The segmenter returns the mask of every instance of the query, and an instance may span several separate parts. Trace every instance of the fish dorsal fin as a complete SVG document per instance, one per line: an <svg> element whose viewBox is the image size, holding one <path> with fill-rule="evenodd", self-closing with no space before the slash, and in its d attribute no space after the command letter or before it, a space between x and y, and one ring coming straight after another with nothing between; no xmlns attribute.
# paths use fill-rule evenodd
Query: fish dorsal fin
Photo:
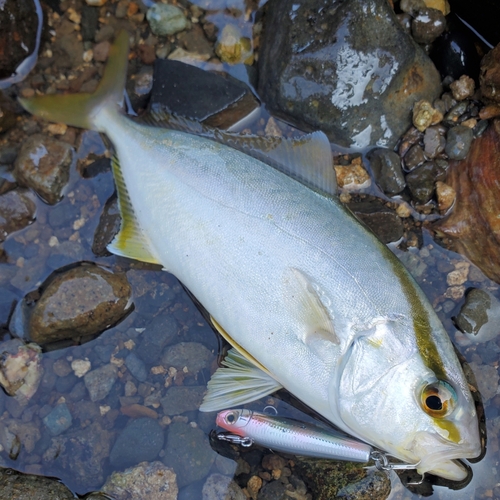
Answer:
<svg viewBox="0 0 500 500"><path fill-rule="evenodd" d="M214 327L227 342L237 351L252 364L264 372L270 375L268 370L239 344L230 336L212 316L210 316L210 320Z"/></svg>
<svg viewBox="0 0 500 500"><path fill-rule="evenodd" d="M301 339L306 345L315 347L322 353L321 344L332 344L339 345L340 341L334 329L332 314L325 303L329 300L322 296L321 291L304 273L297 269L293 268L289 268L285 273L284 280L284 299L287 303L289 312L295 316L297 323L302 328Z"/></svg>
<svg viewBox="0 0 500 500"><path fill-rule="evenodd" d="M145 262L156 264L162 264L155 255L149 240L140 227L131 203L129 194L126 187L118 160L115 156L112 161L112 169L117 189L119 210L122 219L120 230L113 240L106 248L113 254Z"/></svg>
<svg viewBox="0 0 500 500"><path fill-rule="evenodd" d="M280 384L267 373L258 368L243 355L234 348L229 350L228 354L222 363L223 366L214 373L208 384L208 391L199 410L205 412L217 411L231 407L248 403L266 396L282 388Z"/></svg>
<svg viewBox="0 0 500 500"><path fill-rule="evenodd" d="M254 135L245 135L216 129L183 117L174 116L162 111L152 111L147 115L141 118L141 122L154 126L163 127L186 132L207 138L231 147L262 161L324 195L336 196L337 188L335 171L333 167L333 158L330 143L324 132L318 131L296 138L272 137L262 137Z"/></svg>

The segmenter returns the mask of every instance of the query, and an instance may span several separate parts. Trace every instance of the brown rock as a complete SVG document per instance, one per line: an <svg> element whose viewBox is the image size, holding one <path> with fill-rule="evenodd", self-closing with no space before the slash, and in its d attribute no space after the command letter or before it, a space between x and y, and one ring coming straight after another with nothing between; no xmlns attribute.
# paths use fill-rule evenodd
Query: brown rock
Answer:
<svg viewBox="0 0 500 500"><path fill-rule="evenodd" d="M56 204L61 198L63 189L69 179L69 169L72 158L72 148L66 143L50 137L39 134L35 134L26 140L21 149L16 160L14 174L19 183L31 188L45 201L50 204Z"/></svg>
<svg viewBox="0 0 500 500"><path fill-rule="evenodd" d="M110 42L106 40L99 43L95 45L93 51L94 59L99 62L104 62L107 60L109 52L111 46Z"/></svg>
<svg viewBox="0 0 500 500"><path fill-rule="evenodd" d="M29 324L30 339L40 344L66 339L75 339L82 336L95 335L119 321L126 313L130 305L131 289L124 274L114 274L99 267L91 265L83 265L57 275L46 285L41 297L35 306Z"/></svg>
<svg viewBox="0 0 500 500"><path fill-rule="evenodd" d="M454 250L466 256L484 272L491 279L500 282L500 199L498 195L498 186L500 182L500 135L495 126L490 126L483 135L474 141L466 158L460 161L452 161L447 172L446 183L456 191L456 201L453 210L449 216L443 220L436 223L435 230L441 235L449 237L452 241L451 245Z"/></svg>
<svg viewBox="0 0 500 500"><path fill-rule="evenodd" d="M130 405L124 406L120 409L121 413L131 418L137 418L146 417L154 419L158 419L158 413L154 410L145 406L138 404L132 404Z"/></svg>
<svg viewBox="0 0 500 500"><path fill-rule="evenodd" d="M155 47L150 45L142 44L143 45L139 45L138 49L139 55L141 60L144 64L149 65L153 64L156 58Z"/></svg>
<svg viewBox="0 0 500 500"><path fill-rule="evenodd" d="M30 224L34 219L36 208L33 195L26 190L16 189L0 195L0 241L3 241L11 233L19 230Z"/></svg>
<svg viewBox="0 0 500 500"><path fill-rule="evenodd" d="M480 77L480 86L483 96L496 102L500 102L500 44L484 56L481 62Z"/></svg>

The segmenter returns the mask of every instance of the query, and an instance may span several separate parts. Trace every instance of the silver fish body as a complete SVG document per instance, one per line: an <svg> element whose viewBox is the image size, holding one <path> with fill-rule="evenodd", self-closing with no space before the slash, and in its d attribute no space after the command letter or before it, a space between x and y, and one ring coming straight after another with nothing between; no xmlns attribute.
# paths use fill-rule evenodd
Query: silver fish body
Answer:
<svg viewBox="0 0 500 500"><path fill-rule="evenodd" d="M122 116L115 105L123 93L127 48L126 35L120 35L113 48L101 85L94 95L71 100L72 96L45 96L21 101L25 108L43 117L99 130L111 138L121 164L114 167L123 219L122 230L109 249L115 253L159 264L177 276L211 314L217 327L253 367L238 367L239 360L232 358L232 368L222 368L214 375L202 410L218 410L253 399L282 386L347 433L412 464L419 462L419 473L428 471L452 479L463 479L465 471L454 459L477 457L480 451L477 417L470 391L448 335L422 291L394 255L355 219L336 198L311 189L264 162L224 144L190 134L136 123ZM303 158L327 157L331 169L331 153L324 135L317 133L290 147L282 141L292 163L302 154ZM260 387L267 376L267 390Z"/></svg>

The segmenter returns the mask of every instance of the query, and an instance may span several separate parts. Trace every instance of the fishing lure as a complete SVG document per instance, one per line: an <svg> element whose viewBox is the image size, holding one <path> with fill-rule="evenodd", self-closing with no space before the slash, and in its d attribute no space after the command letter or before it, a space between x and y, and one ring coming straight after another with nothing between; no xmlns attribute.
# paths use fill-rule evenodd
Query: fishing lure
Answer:
<svg viewBox="0 0 500 500"><path fill-rule="evenodd" d="M315 425L290 418L271 415L245 409L230 409L217 413L216 424L230 433L218 433L218 439L247 447L255 444L273 449L273 450L296 455L364 463L374 460L376 468L381 470L400 469L414 469L419 464L400 464L390 463L386 454L374 449L372 446L353 439L333 430L327 430Z"/></svg>

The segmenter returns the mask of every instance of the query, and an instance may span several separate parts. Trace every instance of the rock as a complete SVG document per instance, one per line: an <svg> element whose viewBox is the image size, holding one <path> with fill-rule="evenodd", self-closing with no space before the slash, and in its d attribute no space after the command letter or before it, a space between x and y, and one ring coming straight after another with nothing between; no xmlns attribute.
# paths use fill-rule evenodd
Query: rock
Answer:
<svg viewBox="0 0 500 500"><path fill-rule="evenodd" d="M202 491L202 500L246 500L247 498L238 484L231 478L221 474L216 473L210 475L204 484Z"/></svg>
<svg viewBox="0 0 500 500"><path fill-rule="evenodd" d="M72 423L72 417L70 411L65 403L61 403L56 406L48 415L43 418L43 422L48 429L52 436L57 436L65 431L71 427Z"/></svg>
<svg viewBox="0 0 500 500"><path fill-rule="evenodd" d="M195 342L182 342L169 347L168 347L162 357L161 364L167 367L175 367L177 370L181 370L188 374L195 375L201 370L209 367L212 360L212 353L202 344Z"/></svg>
<svg viewBox="0 0 500 500"><path fill-rule="evenodd" d="M470 128L462 125L455 126L448 131L445 152L450 159L455 160L461 160L466 157L470 148L473 138L473 133Z"/></svg>
<svg viewBox="0 0 500 500"><path fill-rule="evenodd" d="M469 366L476 378L477 386L482 397L483 403L487 403L491 399L497 394L498 386L500 378L496 367L489 365L480 365L474 362L470 362Z"/></svg>
<svg viewBox="0 0 500 500"><path fill-rule="evenodd" d="M426 100L421 100L416 102L413 108L413 124L419 131L423 132L427 128L440 122L443 118L443 116L437 109L433 108L430 102Z"/></svg>
<svg viewBox="0 0 500 500"><path fill-rule="evenodd" d="M165 466L161 462L155 461L150 463L144 462L120 472L113 472L101 489L101 491L109 495L116 500L133 500L143 498L148 498L152 500L177 500L178 496L178 489L176 481L176 475L173 470Z"/></svg>
<svg viewBox="0 0 500 500"><path fill-rule="evenodd" d="M155 3L147 11L146 17L150 25L151 30L155 35L164 36L169 36L184 30L188 27L188 22L182 10L178 7L169 4Z"/></svg>
<svg viewBox="0 0 500 500"><path fill-rule="evenodd" d="M191 29L178 35L178 39L184 49L191 54L194 54L207 60L214 56L213 46L206 38L203 29L198 24L194 24Z"/></svg>
<svg viewBox="0 0 500 500"><path fill-rule="evenodd" d="M125 365L130 372L137 380L141 382L145 382L148 376L148 372L144 363L133 351L125 359Z"/></svg>
<svg viewBox="0 0 500 500"><path fill-rule="evenodd" d="M426 157L422 148L419 144L414 144L416 145L411 146L407 152L404 157L404 161L406 170L410 171L412 170L426 161Z"/></svg>
<svg viewBox="0 0 500 500"><path fill-rule="evenodd" d="M455 80L459 78L463 75L467 75L473 78L477 81L479 77L480 58L477 50L475 44L476 37L457 17L453 12L447 16L448 26L448 31L445 31L439 38L434 41L430 52L430 56L437 68L443 78L450 76Z"/></svg>
<svg viewBox="0 0 500 500"><path fill-rule="evenodd" d="M16 107L13 101L10 99L0 90L0 134L4 133L10 129L15 125L17 113L16 112ZM0 157L0 164L8 162L3 162Z"/></svg>
<svg viewBox="0 0 500 500"><path fill-rule="evenodd" d="M131 289L124 274L115 274L93 265L82 265L54 276L44 288L40 298L34 306L29 325L29 333L32 340L42 345L54 341L90 335L95 335L119 321L127 312L130 307Z"/></svg>
<svg viewBox="0 0 500 500"><path fill-rule="evenodd" d="M75 498L74 493L69 490L62 482L55 478L38 475L25 474L16 470L7 468L0 468L0 487L1 495L4 499L15 500L26 500L30 499L43 500L72 500Z"/></svg>
<svg viewBox="0 0 500 500"><path fill-rule="evenodd" d="M474 140L471 147L467 158L461 161L451 161L448 169L445 182L456 191L456 200L454 208L448 217L435 223L433 228L440 234L450 238L451 246L453 250L466 256L490 278L500 283L500 241L498 236L500 232L500 206L496 188L499 182L500 162L500 135L495 126L490 126L482 136Z"/></svg>
<svg viewBox="0 0 500 500"><path fill-rule="evenodd" d="M9 234L22 229L28 225L34 220L36 208L33 196L27 191L19 189L15 189L4 194L0 195L0 242L5 240Z"/></svg>
<svg viewBox="0 0 500 500"><path fill-rule="evenodd" d="M400 218L395 211L377 202L371 202L367 201L358 203L350 203L348 206L355 216L370 228L382 242L386 244L392 242L398 241L403 237L404 231L403 225Z"/></svg>
<svg viewBox="0 0 500 500"><path fill-rule="evenodd" d="M331 3L324 0L307 0L298 4L293 0L268 2L259 57L259 92L269 110L302 128L320 129L327 133L331 141L347 147L364 148L370 145L384 146L391 149L410 125L409 110L414 102L422 99L433 100L440 93L440 79L434 65L399 24L391 7L384 1L371 2L368 12L364 0Z"/></svg>
<svg viewBox="0 0 500 500"><path fill-rule="evenodd" d="M17 295L10 291L5 288L0 288L0 329L7 327L11 313L12 313L18 301Z"/></svg>
<svg viewBox="0 0 500 500"><path fill-rule="evenodd" d="M339 462L320 459L312 459L300 457L296 457L296 465L306 483L312 491L314 500L328 500L332 498L347 498L351 500L358 499L385 500L390 492L390 481L387 475L381 471L368 474L362 465L350 462ZM357 484L362 495L363 490L367 490L367 496L355 496ZM342 490L343 496L337 496Z"/></svg>
<svg viewBox="0 0 500 500"><path fill-rule="evenodd" d="M36 344L24 344L20 339L13 339L0 343L0 384L4 390L18 402L21 406L25 406L37 391L40 384L43 373L41 350Z"/></svg>
<svg viewBox="0 0 500 500"><path fill-rule="evenodd" d="M474 95L475 87L475 83L473 79L466 75L462 75L461 77L450 84L450 89L455 100L460 101L471 97Z"/></svg>
<svg viewBox="0 0 500 500"><path fill-rule="evenodd" d="M200 406L207 388L203 386L172 386L167 390L166 394L160 401L165 414L170 416L179 415L188 411L197 410Z"/></svg>
<svg viewBox="0 0 500 500"><path fill-rule="evenodd" d="M424 0L401 0L400 3L400 9L411 16L413 16L417 15L419 10L426 8L426 4Z"/></svg>
<svg viewBox="0 0 500 500"><path fill-rule="evenodd" d="M140 418L131 422L119 435L111 451L109 459L112 466L119 468L123 468L131 466L144 461L150 462L156 459L164 444L164 432L158 421L150 418Z"/></svg>
<svg viewBox="0 0 500 500"><path fill-rule="evenodd" d="M395 152L384 148L375 148L368 153L367 157L370 162L371 168L376 181L380 188L388 195L394 195L402 191L406 185L401 166L401 159Z"/></svg>
<svg viewBox="0 0 500 500"><path fill-rule="evenodd" d="M110 392L117 378L117 369L114 365L108 364L87 373L84 377L84 382L90 396L90 400L94 402L104 399Z"/></svg>
<svg viewBox="0 0 500 500"><path fill-rule="evenodd" d="M418 11L411 24L412 36L417 43L425 44L429 44L431 43L444 32L446 25L446 21L443 13L436 9L428 8L423 8Z"/></svg>
<svg viewBox="0 0 500 500"><path fill-rule="evenodd" d="M77 489L87 491L100 487L104 481L104 463L108 459L110 450L110 443L113 435L110 431L103 429L98 422L93 422L86 428L52 438L52 444L44 454L43 461L49 466L54 466L50 463L57 459L57 466L63 469Z"/></svg>
<svg viewBox="0 0 500 500"><path fill-rule="evenodd" d="M446 145L446 140L444 136L445 131L444 127L440 126L431 126L426 129L424 135L424 150L426 158L432 159L444 152Z"/></svg>
<svg viewBox="0 0 500 500"><path fill-rule="evenodd" d="M500 103L500 42L496 47L485 55L481 61L480 76L480 86L483 97L490 99L495 102Z"/></svg>
<svg viewBox="0 0 500 500"><path fill-rule="evenodd" d="M436 169L433 162L426 162L406 175L406 179L407 185L414 199L417 203L424 204L428 202L432 197L435 187Z"/></svg>
<svg viewBox="0 0 500 500"><path fill-rule="evenodd" d="M206 477L211 467L216 455L210 446L208 439L204 432L199 428L180 422L173 422L168 429L168 437L163 462L168 466L173 468L177 475L178 488L182 488Z"/></svg>
<svg viewBox="0 0 500 500"><path fill-rule="evenodd" d="M72 159L72 147L65 142L57 140L49 136L35 134L27 139L22 145L16 160L14 174L19 183L32 189L45 201L50 204L55 204L61 199L63 190L69 179L69 169Z"/></svg>
<svg viewBox="0 0 500 500"><path fill-rule="evenodd" d="M458 315L453 319L460 332L455 333L455 340L461 345L469 345L473 343L482 343L487 342L498 337L499 332L497 327L500 314L500 301L492 294L484 290L476 289L471 289L466 295L466 299Z"/></svg>
<svg viewBox="0 0 500 500"><path fill-rule="evenodd" d="M193 66L177 61L159 59L155 61L153 87L150 102L150 106L153 111L165 110L171 114L178 115L205 123L210 126L225 129L237 122L259 107L259 104L248 87L231 76L207 72Z"/></svg>
<svg viewBox="0 0 500 500"><path fill-rule="evenodd" d="M349 165L337 164L334 162L334 166L338 187L345 191L358 191L366 188L371 185L371 179L368 173L362 163L362 157L353 158Z"/></svg>
<svg viewBox="0 0 500 500"><path fill-rule="evenodd" d="M2 28L0 34L0 79L8 78L15 72L17 67L34 51L36 44L36 38L38 22L38 17L32 0L4 0L0 9L0 25Z"/></svg>
<svg viewBox="0 0 500 500"><path fill-rule="evenodd" d="M249 65L253 64L253 53L251 40L247 37L243 37L239 28L235 25L227 24L222 30L219 36L218 41L215 47L215 52L222 62L230 64L237 64L244 63Z"/></svg>
<svg viewBox="0 0 500 500"><path fill-rule="evenodd" d="M438 203L438 207L441 212L445 213L451 208L455 201L456 197L456 193L454 189L450 186L440 181L437 181L435 186L436 188L436 196Z"/></svg>
<svg viewBox="0 0 500 500"><path fill-rule="evenodd" d="M169 315L160 315L155 318L145 329L141 336L140 341L136 349L137 355L145 362L149 365L155 365L160 361L162 354L163 348L171 342L176 336L179 330L179 325L173 316Z"/></svg>
<svg viewBox="0 0 500 500"><path fill-rule="evenodd" d="M120 229L121 222L121 218L118 206L117 196L113 195L106 203L100 217L98 226L94 234L94 238L92 248L93 253L98 256L103 256L111 254L106 247L113 239Z"/></svg>

